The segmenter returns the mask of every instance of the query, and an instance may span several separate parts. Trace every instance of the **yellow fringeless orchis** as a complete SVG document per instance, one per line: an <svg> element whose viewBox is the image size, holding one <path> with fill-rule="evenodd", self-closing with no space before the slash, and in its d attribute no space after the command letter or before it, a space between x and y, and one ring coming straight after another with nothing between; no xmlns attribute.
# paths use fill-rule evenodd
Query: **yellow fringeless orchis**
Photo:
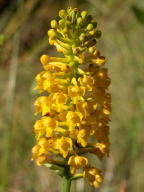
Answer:
<svg viewBox="0 0 144 192"><path fill-rule="evenodd" d="M69 8L66 10L60 10L59 13L60 21L52 20L51 24L52 29L48 30L49 44L55 46L58 52L62 54L62 57L51 57L47 55L42 55L40 59L44 69L44 71L40 72L36 77L36 89L41 93L45 92L46 94L37 98L35 102L35 114L40 113L42 114L42 118L35 123L34 128L36 139L36 144L32 150L32 159L36 160L37 164L40 165L50 163L62 166L66 166L70 167L71 175L75 175L78 169L83 170L83 177L86 177L93 186L98 187L103 179L100 170L95 167L91 167L88 160L83 154L90 153L95 154L100 160L109 153L109 146L110 144L108 136L109 132L109 115L111 111L111 106L110 104L111 96L108 91L108 89L110 82L105 65L105 59L96 48L97 39L101 36L101 32L96 29L97 23L93 21L92 16L85 11L80 12L75 8Z"/></svg>

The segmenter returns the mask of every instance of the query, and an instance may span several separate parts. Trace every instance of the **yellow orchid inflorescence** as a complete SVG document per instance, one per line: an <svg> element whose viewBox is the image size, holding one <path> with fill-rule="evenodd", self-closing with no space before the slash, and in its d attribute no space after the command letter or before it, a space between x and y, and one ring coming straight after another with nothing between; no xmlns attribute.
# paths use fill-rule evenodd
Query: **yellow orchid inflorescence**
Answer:
<svg viewBox="0 0 144 192"><path fill-rule="evenodd" d="M110 120L109 116L111 112L111 96L108 89L110 82L105 65L105 57L102 57L96 46L97 41L101 35L101 32L95 28L97 28L97 24L89 14L85 11L79 12L77 8L69 8L66 10L60 10L59 13L60 21L52 20L51 24L52 29L48 30L49 44L55 46L57 51L63 56L59 57L51 57L47 55L42 55L40 59L43 66L44 70L36 76L36 88L39 93L46 93L36 99L35 104L35 114L41 113L42 116L40 120L37 120L34 126L34 131L36 139L36 144L32 150L32 159L36 161L37 165L41 165L50 163L70 170L70 176L73 177L81 170L81 175L87 179L94 187L99 187L103 180L102 173L98 168L91 166L85 154L90 153L96 155L100 160L109 154L109 148L110 144L109 139L109 128L108 124Z"/></svg>

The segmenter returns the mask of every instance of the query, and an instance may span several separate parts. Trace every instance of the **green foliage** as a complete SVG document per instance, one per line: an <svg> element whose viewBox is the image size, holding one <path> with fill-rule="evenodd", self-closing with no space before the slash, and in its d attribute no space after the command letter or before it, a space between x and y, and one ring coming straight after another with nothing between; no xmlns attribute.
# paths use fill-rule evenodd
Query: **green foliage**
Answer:
<svg viewBox="0 0 144 192"><path fill-rule="evenodd" d="M134 4L131 8L135 16L138 20L140 23L144 24L144 9L140 8L135 5Z"/></svg>

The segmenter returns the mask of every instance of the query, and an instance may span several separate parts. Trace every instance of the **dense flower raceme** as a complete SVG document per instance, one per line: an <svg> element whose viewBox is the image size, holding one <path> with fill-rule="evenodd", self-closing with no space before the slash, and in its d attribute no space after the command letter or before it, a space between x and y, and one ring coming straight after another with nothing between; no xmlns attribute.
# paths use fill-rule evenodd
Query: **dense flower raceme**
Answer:
<svg viewBox="0 0 144 192"><path fill-rule="evenodd" d="M60 10L59 13L60 21L52 20L51 24L52 29L48 30L49 41L50 45L54 45L58 51L64 56L62 57L50 57L47 55L42 55L40 59L43 66L44 70L36 76L36 89L41 93L46 93L36 99L35 104L35 114L41 113L42 118L35 123L34 128L36 139L36 144L32 150L32 159L36 160L37 164L40 165L47 163L67 164L67 166L70 166L71 174L73 175L79 170L77 169L83 170L83 176L86 177L93 186L98 187L103 179L100 170L95 167L91 167L88 160L83 154L90 153L95 154L100 160L109 153L109 146L110 144L108 136L109 132L109 115L111 111L111 106L110 104L111 96L108 90L110 82L105 65L105 59L96 48L97 39L101 36L101 32L96 29L97 23L93 21L92 17L85 11L80 12L76 9L70 8L66 10Z"/></svg>

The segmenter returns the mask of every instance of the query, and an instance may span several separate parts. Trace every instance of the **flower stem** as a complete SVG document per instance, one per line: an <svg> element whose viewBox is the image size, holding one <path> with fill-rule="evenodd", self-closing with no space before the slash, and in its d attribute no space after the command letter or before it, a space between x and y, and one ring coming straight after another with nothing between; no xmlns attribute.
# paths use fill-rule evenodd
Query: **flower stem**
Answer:
<svg viewBox="0 0 144 192"><path fill-rule="evenodd" d="M71 182L71 177L69 167L66 167L64 173L64 174L62 178L62 191L60 192L70 192Z"/></svg>
<svg viewBox="0 0 144 192"><path fill-rule="evenodd" d="M70 192L71 183L71 179L66 177L67 176L63 176L62 181L62 191L60 192Z"/></svg>

